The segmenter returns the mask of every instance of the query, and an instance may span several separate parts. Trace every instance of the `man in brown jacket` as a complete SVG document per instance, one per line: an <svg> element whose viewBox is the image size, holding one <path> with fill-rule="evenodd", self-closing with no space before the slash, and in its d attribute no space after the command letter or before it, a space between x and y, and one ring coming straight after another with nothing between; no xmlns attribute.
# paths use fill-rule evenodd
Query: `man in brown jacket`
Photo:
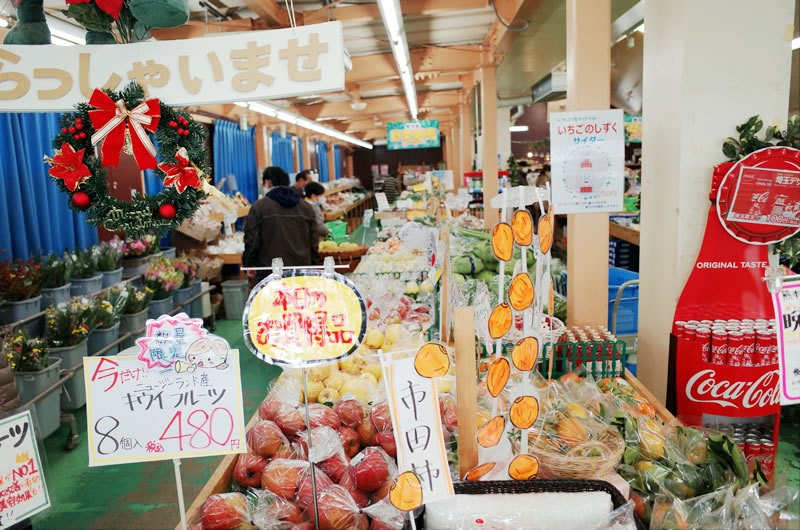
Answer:
<svg viewBox="0 0 800 530"><path fill-rule="evenodd" d="M241 260L245 267L269 267L275 257L282 257L284 266L307 266L312 264L311 249L316 218L313 208L305 200L301 200L289 187L289 177L280 167L269 167L264 170L263 177L264 186L269 189L267 194L253 204L246 220L244 230L245 249ZM257 271L248 275L258 281L268 275L270 271Z"/></svg>

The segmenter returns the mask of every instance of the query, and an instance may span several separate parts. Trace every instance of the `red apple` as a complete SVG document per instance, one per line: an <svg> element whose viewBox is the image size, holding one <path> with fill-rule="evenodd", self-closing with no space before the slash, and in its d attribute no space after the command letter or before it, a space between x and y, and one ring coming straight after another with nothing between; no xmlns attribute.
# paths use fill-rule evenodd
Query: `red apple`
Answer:
<svg viewBox="0 0 800 530"><path fill-rule="evenodd" d="M376 491L372 493L371 498L371 503L375 503L379 502L387 497L393 481L393 477L388 477L381 486Z"/></svg>
<svg viewBox="0 0 800 530"><path fill-rule="evenodd" d="M270 491L280 497L289 500L294 499L300 475L308 469L308 463L301 460L279 459L273 459L265 468L262 474L262 487Z"/></svg>
<svg viewBox="0 0 800 530"><path fill-rule="evenodd" d="M289 529L290 530L315 530L315 526L313 522L306 521L298 524L296 524Z"/></svg>
<svg viewBox="0 0 800 530"><path fill-rule="evenodd" d="M354 474L352 469L347 469L339 481L339 485L345 488L351 495L355 503L362 508L366 507L369 503L369 494L359 489L356 484Z"/></svg>
<svg viewBox="0 0 800 530"><path fill-rule="evenodd" d="M269 420L262 420L255 424L247 433L247 439L248 447L257 454L263 457L268 458L274 455L282 443L288 442L287 441L277 424Z"/></svg>
<svg viewBox="0 0 800 530"><path fill-rule="evenodd" d="M279 412L281 408L284 404L275 398L268 397L259 407L259 415L261 419L266 420L274 421Z"/></svg>
<svg viewBox="0 0 800 530"><path fill-rule="evenodd" d="M303 414L300 412L299 408L283 404L282 405L276 416L274 421L280 428L286 436L291 437L295 436L297 432L304 430L306 426Z"/></svg>
<svg viewBox="0 0 800 530"><path fill-rule="evenodd" d="M244 495L240 493L224 493L210 496L203 504L201 510L201 519L204 530L224 530L233 529L248 524L250 520L247 503Z"/></svg>
<svg viewBox="0 0 800 530"><path fill-rule="evenodd" d="M449 405L445 407L443 416L442 417L442 421L447 430L451 432L455 430L458 424L457 417L457 410L455 405Z"/></svg>
<svg viewBox="0 0 800 530"><path fill-rule="evenodd" d="M338 400L332 409L339 415L339 416L343 424L349 427L353 428L362 422L366 414L361 401L356 398L346 398Z"/></svg>
<svg viewBox="0 0 800 530"><path fill-rule="evenodd" d="M278 498L274 498L274 501L266 507L266 511L272 519L295 523L299 523L303 522L303 517L302 512L296 504L286 500Z"/></svg>
<svg viewBox="0 0 800 530"><path fill-rule="evenodd" d="M374 404L370 412L370 417L373 424L378 432L390 429L392 428L391 417L390 411L386 401L381 401Z"/></svg>
<svg viewBox="0 0 800 530"><path fill-rule="evenodd" d="M309 421L312 429L320 427L329 427L337 431L341 425L341 421L339 415L332 409L325 405L318 403L313 403L308 406L309 410Z"/></svg>
<svg viewBox="0 0 800 530"><path fill-rule="evenodd" d="M350 427L342 426L339 430L339 436L343 444L344 451L348 458L351 458L357 454L360 448L360 438L358 433Z"/></svg>
<svg viewBox="0 0 800 530"><path fill-rule="evenodd" d="M377 434L377 430L370 419L366 418L356 429L362 446L371 446L375 445L375 435Z"/></svg>
<svg viewBox="0 0 800 530"><path fill-rule="evenodd" d="M319 521L319 530L368 530L368 520L355 504L350 495L342 486L333 485L323 491L318 499ZM311 512L313 518L313 508Z"/></svg>
<svg viewBox="0 0 800 530"><path fill-rule="evenodd" d="M306 472L300 479L297 490L296 503L303 509L309 509L313 512L313 491L311 477L311 472ZM326 488L334 484L332 480L320 469L316 469L314 475L315 475L316 491L318 499L321 492Z"/></svg>
<svg viewBox="0 0 800 530"><path fill-rule="evenodd" d="M233 472L233 478L241 485L245 487L260 488L261 484L262 473L268 462L266 459L259 455L245 453L238 456L237 462Z"/></svg>
<svg viewBox="0 0 800 530"><path fill-rule="evenodd" d="M385 431L382 431L376 434L375 439L376 443L385 450L388 455L394 458L396 457L396 445L393 430L389 430Z"/></svg>
<svg viewBox="0 0 800 530"><path fill-rule="evenodd" d="M359 455L361 458L356 457L351 464L353 468L357 486L364 491L371 492L377 490L385 481L389 475L389 467L382 453L379 449L368 447L363 450Z"/></svg>
<svg viewBox="0 0 800 530"><path fill-rule="evenodd" d="M286 443L282 443L271 457L274 459L280 458L285 459L302 459L297 454L298 448L293 444L291 444L287 441Z"/></svg>
<svg viewBox="0 0 800 530"><path fill-rule="evenodd" d="M349 467L349 458L340 454L335 454L335 455L322 462L319 467L334 481L338 483L342 476L347 470Z"/></svg>

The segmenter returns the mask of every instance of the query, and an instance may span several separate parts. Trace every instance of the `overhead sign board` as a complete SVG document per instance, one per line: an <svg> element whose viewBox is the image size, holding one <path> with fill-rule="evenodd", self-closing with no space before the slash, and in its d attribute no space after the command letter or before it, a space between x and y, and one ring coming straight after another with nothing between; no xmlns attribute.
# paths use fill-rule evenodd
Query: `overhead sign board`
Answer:
<svg viewBox="0 0 800 530"><path fill-rule="evenodd" d="M420 120L416 121L387 123L387 148L391 150L424 148L433 148L440 147L440 133L438 120Z"/></svg>

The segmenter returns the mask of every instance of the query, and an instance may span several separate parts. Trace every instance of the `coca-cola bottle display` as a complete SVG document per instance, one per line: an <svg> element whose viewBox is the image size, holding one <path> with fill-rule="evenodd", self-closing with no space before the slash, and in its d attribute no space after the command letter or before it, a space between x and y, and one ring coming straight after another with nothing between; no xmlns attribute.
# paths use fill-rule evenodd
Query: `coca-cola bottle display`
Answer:
<svg viewBox="0 0 800 530"><path fill-rule="evenodd" d="M764 278L765 269L769 266L768 243L789 237L798 230L742 221L729 214L737 200L736 195L742 181L743 169L757 168L769 178L769 171L800 171L800 151L788 148L768 148L752 153L738 162L721 164L714 169L706 229L697 260L677 304L670 340L670 365L667 404L685 424L711 427L730 434L744 452L752 470L757 460L769 478L773 473L780 418L780 400L777 332L773 308ZM764 190L769 193L769 181L767 177Z"/></svg>

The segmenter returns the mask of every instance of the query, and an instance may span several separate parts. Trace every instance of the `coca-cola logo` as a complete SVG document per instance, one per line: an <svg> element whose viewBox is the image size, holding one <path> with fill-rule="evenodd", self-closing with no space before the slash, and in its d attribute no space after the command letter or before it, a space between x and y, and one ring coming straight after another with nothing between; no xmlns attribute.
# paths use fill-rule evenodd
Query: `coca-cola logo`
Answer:
<svg viewBox="0 0 800 530"><path fill-rule="evenodd" d="M766 372L754 381L739 381L717 380L715 369L707 369L699 372L689 379L686 385L686 394L691 401L702 403L714 403L724 408L728 407L749 409L754 408L763 408L769 405L775 405L779 403L780 399L779 387L780 375L778 370Z"/></svg>

